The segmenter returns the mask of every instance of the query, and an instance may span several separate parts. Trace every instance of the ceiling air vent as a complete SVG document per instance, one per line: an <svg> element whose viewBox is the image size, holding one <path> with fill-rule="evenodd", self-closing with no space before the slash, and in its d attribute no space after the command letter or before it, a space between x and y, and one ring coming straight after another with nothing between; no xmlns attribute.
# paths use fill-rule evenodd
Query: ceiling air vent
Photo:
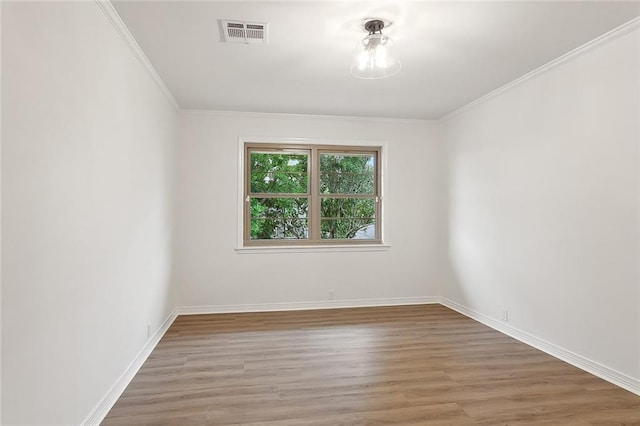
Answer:
<svg viewBox="0 0 640 426"><path fill-rule="evenodd" d="M241 21L221 20L220 23L224 39L224 42L232 43L255 44L267 44L267 24L265 23L245 22Z"/></svg>

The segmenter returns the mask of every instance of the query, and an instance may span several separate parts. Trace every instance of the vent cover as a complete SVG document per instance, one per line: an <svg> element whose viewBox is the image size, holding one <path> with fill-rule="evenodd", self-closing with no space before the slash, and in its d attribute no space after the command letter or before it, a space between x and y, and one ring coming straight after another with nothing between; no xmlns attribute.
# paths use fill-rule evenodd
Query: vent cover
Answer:
<svg viewBox="0 0 640 426"><path fill-rule="evenodd" d="M261 23L249 22L226 20L221 20L220 23L224 39L224 42L232 43L255 44L267 44L267 23Z"/></svg>

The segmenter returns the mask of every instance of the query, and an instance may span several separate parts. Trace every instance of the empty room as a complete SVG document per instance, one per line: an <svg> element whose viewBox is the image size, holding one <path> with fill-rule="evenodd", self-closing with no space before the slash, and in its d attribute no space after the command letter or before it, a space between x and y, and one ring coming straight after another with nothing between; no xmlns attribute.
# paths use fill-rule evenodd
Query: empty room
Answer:
<svg viewBox="0 0 640 426"><path fill-rule="evenodd" d="M5 425L453 425L482 424L640 425L640 1L331 1L56 0L50 1L1 1L1 105L0 424Z"/></svg>

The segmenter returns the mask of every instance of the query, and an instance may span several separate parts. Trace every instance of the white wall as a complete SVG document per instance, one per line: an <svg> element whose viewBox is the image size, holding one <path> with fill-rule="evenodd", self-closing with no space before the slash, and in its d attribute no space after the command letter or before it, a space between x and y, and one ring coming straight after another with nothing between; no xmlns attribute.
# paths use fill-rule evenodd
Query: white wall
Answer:
<svg viewBox="0 0 640 426"><path fill-rule="evenodd" d="M2 3L2 259L2 424L76 424L83 420L102 398L147 341L147 322L155 330L175 306L200 306L326 303L330 289L341 302L423 298L440 295L497 319L508 308L510 325L634 377L640 378L639 200L638 151L639 130L638 31L613 41L444 122L440 127L433 122L182 112L175 130L176 114L95 3ZM292 137L344 140L385 140L388 144L386 227L390 250L375 252L237 254L237 141L239 136ZM175 188L171 178L173 155L177 162Z"/></svg>
<svg viewBox="0 0 640 426"><path fill-rule="evenodd" d="M509 325L633 378L640 379L639 175L640 107L640 36L637 30L610 41L499 95L443 122L442 128L448 152L447 201L443 217L450 218L441 245L448 245L449 264L443 288L444 296L466 307L499 320L503 309L509 309Z"/></svg>
<svg viewBox="0 0 640 426"><path fill-rule="evenodd" d="M95 2L89 2L2 3L2 245L2 390L3 424L79 424L100 401L147 341L147 322L155 330L175 305L170 289L171 165L176 113Z"/></svg>
<svg viewBox="0 0 640 426"><path fill-rule="evenodd" d="M2 322L2 227L0 226L0 425L2 422L2 326L1 328ZM2 161L1 157L2 149L2 106L0 101L0 189L2 185ZM2 32L1 30L2 26L2 4L0 1L0 35ZM0 224L2 220L2 200L0 195ZM0 77L0 100L2 97L2 82ZM2 56L0 53L0 70L2 70ZM0 41L1 43L1 36Z"/></svg>
<svg viewBox="0 0 640 426"><path fill-rule="evenodd" d="M438 190L436 182L436 124L422 121L386 121L266 115L183 112L180 118L175 213L177 226L175 244L176 277L181 289L180 303L185 306L259 304L327 301L329 289L335 290L335 300L351 300L425 297L438 295L435 263L437 218L435 202ZM381 252L254 254L236 253L238 208L237 204L238 136L250 136L344 140L383 140L388 142L387 195L387 214L385 222L390 250Z"/></svg>

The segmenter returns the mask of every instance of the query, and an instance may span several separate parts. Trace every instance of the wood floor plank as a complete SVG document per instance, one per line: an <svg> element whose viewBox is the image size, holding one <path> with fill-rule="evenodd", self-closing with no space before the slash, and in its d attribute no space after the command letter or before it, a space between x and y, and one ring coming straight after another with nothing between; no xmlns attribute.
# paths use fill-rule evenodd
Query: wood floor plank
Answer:
<svg viewBox="0 0 640 426"><path fill-rule="evenodd" d="M315 425L435 425L556 424L579 425L613 424L640 425L640 397L615 386L439 305L412 306L185 316L178 317L105 419L103 425L296 426Z"/></svg>

